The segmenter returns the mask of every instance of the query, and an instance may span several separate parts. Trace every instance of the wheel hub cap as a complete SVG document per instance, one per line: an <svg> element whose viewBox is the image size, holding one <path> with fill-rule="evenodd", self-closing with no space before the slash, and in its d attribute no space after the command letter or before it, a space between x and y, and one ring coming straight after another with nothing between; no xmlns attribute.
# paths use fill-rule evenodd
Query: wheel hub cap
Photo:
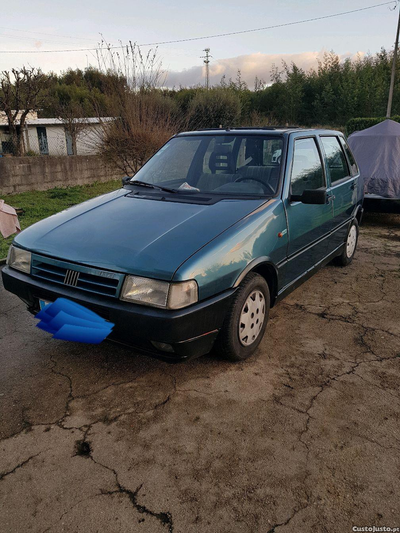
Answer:
<svg viewBox="0 0 400 533"><path fill-rule="evenodd" d="M263 293L259 290L255 290L249 295L244 304L241 313L239 321L239 339L242 345L248 346L255 342L259 335L265 319L265 299Z"/></svg>
<svg viewBox="0 0 400 533"><path fill-rule="evenodd" d="M346 253L348 258L350 258L354 253L356 245L357 237L357 231L355 226L353 225L350 229L347 240L346 247Z"/></svg>

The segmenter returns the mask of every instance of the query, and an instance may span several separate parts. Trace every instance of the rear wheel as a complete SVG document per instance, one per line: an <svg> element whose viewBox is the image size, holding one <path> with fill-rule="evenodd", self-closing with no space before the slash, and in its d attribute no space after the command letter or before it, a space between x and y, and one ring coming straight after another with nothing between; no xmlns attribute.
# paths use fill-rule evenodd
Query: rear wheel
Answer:
<svg viewBox="0 0 400 533"><path fill-rule="evenodd" d="M354 219L349 228L344 248L340 256L334 259L334 263L340 266L346 266L350 264L355 254L358 240L359 227L356 219Z"/></svg>
<svg viewBox="0 0 400 533"><path fill-rule="evenodd" d="M258 274L254 273L250 273L246 277L235 293L234 298L216 342L215 348L223 357L232 361L242 361L248 358L255 352L263 337L268 319L270 304L270 297L268 285L264 278Z"/></svg>

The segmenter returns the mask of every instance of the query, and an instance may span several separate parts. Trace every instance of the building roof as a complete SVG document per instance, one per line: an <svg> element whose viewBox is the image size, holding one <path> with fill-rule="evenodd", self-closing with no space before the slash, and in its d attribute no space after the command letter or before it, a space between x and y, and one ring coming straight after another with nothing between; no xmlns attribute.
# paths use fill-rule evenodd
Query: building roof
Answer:
<svg viewBox="0 0 400 533"><path fill-rule="evenodd" d="M26 125L29 126L64 125L65 121L59 118L34 118L26 120ZM112 117L103 117L99 118L93 117L88 117L86 118L78 118L74 120L78 123L91 124L98 124L102 122L108 122L116 119ZM8 126L7 120L4 116L0 116L0 126ZM19 125L19 119L15 122Z"/></svg>
<svg viewBox="0 0 400 533"><path fill-rule="evenodd" d="M36 118L38 119L27 120L26 123L29 126L34 126L55 125L64 125L65 121L59 118ZM78 118L73 121L77 123L92 124L98 124L102 122L107 122L115 119L112 117L104 117L100 118L92 117L86 118Z"/></svg>

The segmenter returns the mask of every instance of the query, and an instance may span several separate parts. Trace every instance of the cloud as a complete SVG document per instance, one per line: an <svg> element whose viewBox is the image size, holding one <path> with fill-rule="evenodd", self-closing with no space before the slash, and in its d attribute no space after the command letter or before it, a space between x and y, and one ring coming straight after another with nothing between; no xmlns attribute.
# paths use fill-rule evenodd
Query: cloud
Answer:
<svg viewBox="0 0 400 533"><path fill-rule="evenodd" d="M210 63L210 83L215 85L219 83L224 74L227 80L230 78L235 79L239 69L241 72L242 80L248 83L249 87L253 89L255 76L269 84L272 66L274 65L281 67L283 61L289 64L293 62L299 67L305 70L317 67L317 60L322 58L325 50L318 52L307 52L296 54L269 54L257 53L218 60ZM204 84L204 66L194 66L190 68L180 71L170 71L167 76L166 83L167 87L190 86ZM347 53L340 55L340 59L343 60L348 57L353 58L358 54ZM364 54L359 52L360 56Z"/></svg>

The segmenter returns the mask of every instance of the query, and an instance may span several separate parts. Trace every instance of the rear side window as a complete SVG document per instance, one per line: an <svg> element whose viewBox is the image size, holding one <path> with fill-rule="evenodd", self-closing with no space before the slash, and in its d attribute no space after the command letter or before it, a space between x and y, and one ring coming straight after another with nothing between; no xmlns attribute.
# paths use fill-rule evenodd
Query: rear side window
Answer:
<svg viewBox="0 0 400 533"><path fill-rule="evenodd" d="M342 138L340 138L342 146L347 156L350 166L351 175L354 176L358 174L359 170L357 164L351 151L346 141Z"/></svg>
<svg viewBox="0 0 400 533"><path fill-rule="evenodd" d="M308 138L295 140L294 148L293 161L291 176L291 187L293 195L301 195L305 189L317 189L325 186L325 182L324 178L322 165L318 149L314 138Z"/></svg>
<svg viewBox="0 0 400 533"><path fill-rule="evenodd" d="M349 171L346 159L338 139L337 137L321 137L321 141L325 152L327 169L330 176L330 179L332 184L340 180L349 176Z"/></svg>
<svg viewBox="0 0 400 533"><path fill-rule="evenodd" d="M253 136L251 137L244 137L241 141L238 147L238 151L236 167L239 170L244 167L249 166L263 167L264 166L274 166L280 164L282 149L282 139L278 139L268 138L264 139Z"/></svg>

